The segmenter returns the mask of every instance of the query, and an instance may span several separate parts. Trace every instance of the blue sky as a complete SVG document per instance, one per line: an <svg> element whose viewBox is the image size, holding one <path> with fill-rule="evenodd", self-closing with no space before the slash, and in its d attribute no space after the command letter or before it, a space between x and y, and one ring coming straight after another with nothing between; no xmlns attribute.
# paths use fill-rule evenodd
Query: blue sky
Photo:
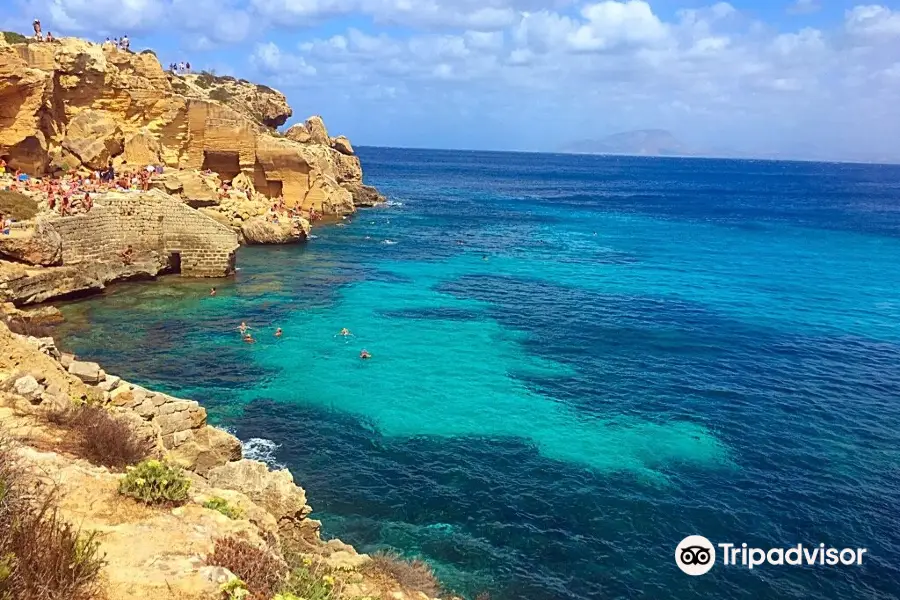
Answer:
<svg viewBox="0 0 900 600"><path fill-rule="evenodd" d="M333 134L344 133L356 144L453 148L553 151L573 140L644 128L667 128L691 147L708 152L741 152L765 156L862 160L900 160L900 5L847 0L735 0L729 3L692 0L11 0L14 8L0 16L0 27L26 32L35 16L55 35L77 35L98 40L127 33L134 49L153 47L163 63L188 59L195 67L252 79L284 91L295 111L295 120L321 113Z"/></svg>

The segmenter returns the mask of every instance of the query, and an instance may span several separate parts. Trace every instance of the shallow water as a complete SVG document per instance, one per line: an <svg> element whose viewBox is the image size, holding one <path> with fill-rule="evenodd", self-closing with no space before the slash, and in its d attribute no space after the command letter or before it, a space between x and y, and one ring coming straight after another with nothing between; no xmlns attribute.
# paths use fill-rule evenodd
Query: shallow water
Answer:
<svg viewBox="0 0 900 600"><path fill-rule="evenodd" d="M218 296L206 296L210 282L182 280L117 286L102 298L66 305L65 344L131 380L204 402L213 419L249 442L248 453L291 468L329 534L369 551L389 547L428 559L447 583L469 595L486 589L494 600L633 597L890 598L900 593L897 466L900 419L900 252L900 168L879 166L362 149L367 177L392 199L392 205L362 212L345 226L322 227L306 247L242 248L234 281L217 282ZM688 534L763 547L821 543L870 549L862 567L717 568L702 578L680 573L672 558L675 545ZM253 327L258 344L242 344L235 328L244 319ZM357 357L364 347L374 355L368 362Z"/></svg>

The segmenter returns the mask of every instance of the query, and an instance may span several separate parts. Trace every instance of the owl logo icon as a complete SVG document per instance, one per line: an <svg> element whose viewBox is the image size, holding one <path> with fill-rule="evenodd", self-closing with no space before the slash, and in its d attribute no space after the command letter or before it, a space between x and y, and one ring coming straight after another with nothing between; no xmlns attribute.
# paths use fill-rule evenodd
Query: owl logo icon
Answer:
<svg viewBox="0 0 900 600"><path fill-rule="evenodd" d="M712 568L715 563L715 547L707 538L697 535L692 535L683 539L676 548L675 555L675 561L679 568L685 573L692 576L697 576L705 574Z"/></svg>

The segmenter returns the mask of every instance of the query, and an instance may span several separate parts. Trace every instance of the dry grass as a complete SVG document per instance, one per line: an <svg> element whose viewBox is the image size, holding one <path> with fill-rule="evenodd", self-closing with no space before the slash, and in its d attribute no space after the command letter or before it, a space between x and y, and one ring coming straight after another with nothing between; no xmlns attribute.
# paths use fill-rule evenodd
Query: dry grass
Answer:
<svg viewBox="0 0 900 600"><path fill-rule="evenodd" d="M7 190L0 190L0 215L8 215L15 220L22 221L34 218L37 214L38 210L38 205L33 199L19 192Z"/></svg>
<svg viewBox="0 0 900 600"><path fill-rule="evenodd" d="M137 435L129 425L100 406L87 404L48 414L48 420L52 423L68 428L74 432L78 438L75 447L79 455L94 464L102 465L114 470L123 470L126 466L138 463L151 453L151 448L148 442Z"/></svg>
<svg viewBox="0 0 900 600"><path fill-rule="evenodd" d="M414 591L420 591L431 597L436 597L442 593L442 587L428 564L420 559L407 560L397 554L388 552L379 552L371 556L372 560L363 568L366 573L375 576L383 576L395 580L401 587Z"/></svg>
<svg viewBox="0 0 900 600"><path fill-rule="evenodd" d="M0 434L0 598L7 600L90 600L101 597L100 572L105 563L99 552L95 534L82 532L62 520L52 491L34 492L36 488L13 454L10 441Z"/></svg>
<svg viewBox="0 0 900 600"><path fill-rule="evenodd" d="M225 567L246 584L246 588L250 593L249 600L268 600L279 592L288 574L288 567L283 559L266 549L260 548L246 541L229 537L216 540L214 552L206 560L207 565Z"/></svg>

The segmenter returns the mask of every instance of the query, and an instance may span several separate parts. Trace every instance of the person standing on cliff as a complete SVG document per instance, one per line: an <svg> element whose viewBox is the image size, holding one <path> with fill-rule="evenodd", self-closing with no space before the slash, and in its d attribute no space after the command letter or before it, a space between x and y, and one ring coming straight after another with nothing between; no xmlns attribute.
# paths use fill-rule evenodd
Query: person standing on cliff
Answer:
<svg viewBox="0 0 900 600"><path fill-rule="evenodd" d="M34 38L39 41L43 41L43 38L41 28L41 23L39 19L35 19L33 22Z"/></svg>

